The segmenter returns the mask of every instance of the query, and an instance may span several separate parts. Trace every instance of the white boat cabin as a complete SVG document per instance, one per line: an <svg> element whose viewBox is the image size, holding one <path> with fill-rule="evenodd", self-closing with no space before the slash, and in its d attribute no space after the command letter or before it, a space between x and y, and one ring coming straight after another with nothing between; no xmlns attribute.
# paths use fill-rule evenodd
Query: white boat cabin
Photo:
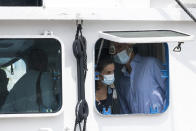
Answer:
<svg viewBox="0 0 196 131"><path fill-rule="evenodd" d="M195 38L196 32L196 24L183 10L174 0L101 0L26 0L21 1L17 0L0 0L0 127L2 131L74 131L76 115L75 110L78 101L85 96L89 111L86 126L86 131L117 131L121 130L126 131L195 131L196 111L195 96L196 88L196 52ZM118 97L118 79L120 82L120 73L124 67L118 66L113 59L117 53L116 43L120 47L126 46L132 48L127 50L141 56L156 59L161 63L160 73L159 77L164 83L164 96L159 96L161 95L152 89L152 94L157 96L156 101L161 97L162 108L160 112L157 106L154 102L148 112L138 112L133 109L128 113L121 113L121 108L122 102L113 108L118 110L114 113L106 113L98 108L99 103L95 103L98 98L97 88L101 79L100 73L97 68L100 61L110 57L113 62L114 66L113 72L115 77L114 84ZM86 52L83 59L87 66L87 71L85 65L81 65L80 57L75 54L79 49L74 50L74 41L77 37L76 33L78 24L82 26L82 35L86 40L82 39L78 40L82 43L82 50ZM196 0L183 0L182 2L196 18ZM149 91L141 89L141 91L144 95ZM132 98L130 94L131 99L137 101L136 95ZM84 84L85 90L78 88ZM112 89L112 100L114 97L114 89ZM121 96L126 96L126 90ZM127 105L134 107L131 102ZM82 74L79 69L85 70ZM107 93L111 91L107 87ZM79 130L79 125L75 130ZM156 68L152 68L154 72Z"/></svg>

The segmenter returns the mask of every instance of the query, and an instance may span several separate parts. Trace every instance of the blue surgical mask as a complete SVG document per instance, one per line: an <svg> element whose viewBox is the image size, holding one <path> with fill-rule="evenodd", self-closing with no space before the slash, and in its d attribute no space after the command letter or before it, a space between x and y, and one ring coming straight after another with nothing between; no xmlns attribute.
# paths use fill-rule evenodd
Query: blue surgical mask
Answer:
<svg viewBox="0 0 196 131"><path fill-rule="evenodd" d="M102 82L107 85L112 85L115 79L114 74L109 74L111 75L103 75L103 79Z"/></svg>
<svg viewBox="0 0 196 131"><path fill-rule="evenodd" d="M126 49L118 53L114 56L114 61L119 64L126 64L129 60L133 50L132 48L129 48L129 54L128 54Z"/></svg>

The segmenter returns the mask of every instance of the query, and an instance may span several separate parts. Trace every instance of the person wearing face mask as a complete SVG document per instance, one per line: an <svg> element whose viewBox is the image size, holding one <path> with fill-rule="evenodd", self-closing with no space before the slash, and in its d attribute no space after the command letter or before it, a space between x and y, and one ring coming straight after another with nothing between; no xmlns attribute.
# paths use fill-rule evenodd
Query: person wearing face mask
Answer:
<svg viewBox="0 0 196 131"><path fill-rule="evenodd" d="M114 43L115 51L114 55L113 56L115 63L122 65L121 71L121 75L118 82L117 90L119 94L120 107L120 111L122 114L137 113L151 114L164 112L164 109L166 105L166 81L165 79L161 77L161 68L162 68L160 63L156 58L150 57L143 57L138 54L135 54L133 50L133 46L129 44L124 44Z"/></svg>
<svg viewBox="0 0 196 131"><path fill-rule="evenodd" d="M115 79L114 76L114 71L115 67L111 57L105 57L101 58L97 66L96 67L96 72L99 72L99 76L98 74L99 80L96 81L96 106L99 112L105 115L113 114L117 113L117 109L113 109L115 101L117 100L117 96L116 91L114 84Z"/></svg>

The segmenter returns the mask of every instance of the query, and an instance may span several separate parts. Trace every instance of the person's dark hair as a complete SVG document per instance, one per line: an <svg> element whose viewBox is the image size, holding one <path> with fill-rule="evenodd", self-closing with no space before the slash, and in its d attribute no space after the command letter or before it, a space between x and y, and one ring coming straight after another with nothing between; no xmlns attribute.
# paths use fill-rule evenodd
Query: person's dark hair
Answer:
<svg viewBox="0 0 196 131"><path fill-rule="evenodd" d="M96 71L100 72L101 73L106 66L110 64L114 64L113 58L109 56L105 56L105 57L102 56L99 60L98 65L96 67Z"/></svg>
<svg viewBox="0 0 196 131"><path fill-rule="evenodd" d="M48 57L44 51L40 49L33 49L31 50L30 51L30 52L28 56L28 63L29 69L33 69L39 71L47 71L48 61Z"/></svg>

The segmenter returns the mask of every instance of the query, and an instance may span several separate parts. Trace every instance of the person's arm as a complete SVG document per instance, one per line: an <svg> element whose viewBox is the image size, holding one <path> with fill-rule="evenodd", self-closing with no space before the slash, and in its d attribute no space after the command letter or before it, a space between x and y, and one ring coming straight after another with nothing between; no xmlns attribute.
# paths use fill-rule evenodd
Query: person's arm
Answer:
<svg viewBox="0 0 196 131"><path fill-rule="evenodd" d="M165 92L166 90L166 78L163 78L162 75L163 75L161 71L162 70L162 66L160 62L161 61L159 61L155 59L154 63L153 64L153 73L155 81L158 83L159 87L159 89L160 87L162 91Z"/></svg>
<svg viewBox="0 0 196 131"><path fill-rule="evenodd" d="M122 77L119 81L117 90L118 94L119 103L120 107L120 114L127 114L131 113L130 108L128 105L128 101L126 100L129 95L128 96L129 89L128 91L130 84L130 78L128 77L122 76Z"/></svg>
<svg viewBox="0 0 196 131"><path fill-rule="evenodd" d="M156 103L152 103L152 105L151 110L159 113L162 112L165 107L163 106L165 106L166 94L166 78L164 78L162 77L162 73L161 71L162 67L160 61L159 61L155 59L153 63L153 72L154 80L155 80L157 84L157 88L153 91L152 96L153 94L156 99Z"/></svg>
<svg viewBox="0 0 196 131"><path fill-rule="evenodd" d="M8 95L6 99L4 104L3 105L0 111L2 113L15 113L16 111L14 107L15 107L14 103L15 104L16 97L15 99L15 94L13 90L13 88Z"/></svg>

